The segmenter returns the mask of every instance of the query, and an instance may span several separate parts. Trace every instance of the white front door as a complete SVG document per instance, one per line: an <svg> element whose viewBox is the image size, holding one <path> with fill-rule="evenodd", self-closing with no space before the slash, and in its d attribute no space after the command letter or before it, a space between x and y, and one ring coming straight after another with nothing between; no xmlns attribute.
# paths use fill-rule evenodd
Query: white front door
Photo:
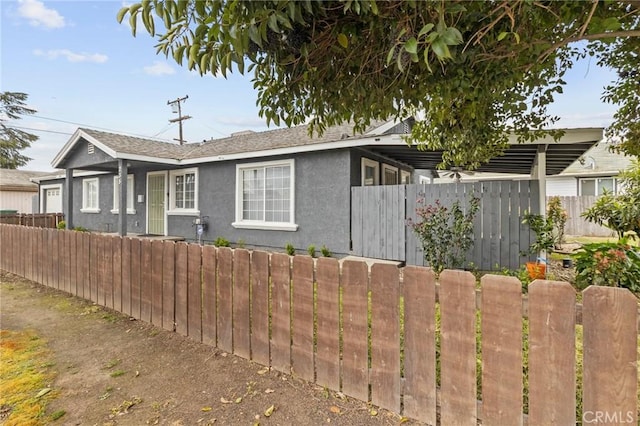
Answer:
<svg viewBox="0 0 640 426"><path fill-rule="evenodd" d="M157 235L167 235L166 224L166 172L156 173L147 174L147 233Z"/></svg>

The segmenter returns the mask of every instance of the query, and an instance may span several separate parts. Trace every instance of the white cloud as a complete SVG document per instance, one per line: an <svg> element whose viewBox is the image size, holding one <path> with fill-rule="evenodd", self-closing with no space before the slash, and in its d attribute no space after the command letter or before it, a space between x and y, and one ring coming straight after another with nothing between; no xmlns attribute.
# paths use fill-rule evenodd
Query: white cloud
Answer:
<svg viewBox="0 0 640 426"><path fill-rule="evenodd" d="M35 0L18 0L18 14L22 17L28 19L30 24L37 27L42 26L49 29L56 28L61 28L66 25L65 18L54 9L47 8L41 1Z"/></svg>
<svg viewBox="0 0 640 426"><path fill-rule="evenodd" d="M37 56L42 56L52 60L57 58L62 57L66 58L69 62L84 62L103 63L108 60L108 56L101 54L95 53L91 54L85 53L78 53L65 49L59 49L44 51L37 49L32 52Z"/></svg>
<svg viewBox="0 0 640 426"><path fill-rule="evenodd" d="M174 74L177 71L165 62L158 61L154 61L153 65L147 66L143 68L145 73L151 75L157 76Z"/></svg>

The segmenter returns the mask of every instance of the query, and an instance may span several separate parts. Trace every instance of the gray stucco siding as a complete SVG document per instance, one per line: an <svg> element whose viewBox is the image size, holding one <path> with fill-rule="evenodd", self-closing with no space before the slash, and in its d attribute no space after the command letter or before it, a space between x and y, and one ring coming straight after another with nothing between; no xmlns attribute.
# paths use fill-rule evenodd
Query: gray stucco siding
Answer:
<svg viewBox="0 0 640 426"><path fill-rule="evenodd" d="M234 243L243 241L249 246L283 249L286 243L291 243L296 249L304 251L312 243L319 249L325 244L332 252L339 254L347 254L350 248L350 165L350 155L348 149L299 154L293 156L261 158L238 162L232 161L203 164L198 166L199 209L202 216L208 216L208 231L202 236L208 243L219 237L223 237ZM295 203L294 208L295 222L298 226L297 231L289 231L254 229L239 229L232 226L236 216L236 164L273 161L293 158L295 174ZM169 232L173 235L182 235L193 240L196 236L193 224L193 216L169 216Z"/></svg>
<svg viewBox="0 0 640 426"><path fill-rule="evenodd" d="M88 142L81 140L67 156L59 167L64 168L82 169L84 167L93 167L108 163L113 163L115 159L94 146L94 150L93 154L88 154Z"/></svg>

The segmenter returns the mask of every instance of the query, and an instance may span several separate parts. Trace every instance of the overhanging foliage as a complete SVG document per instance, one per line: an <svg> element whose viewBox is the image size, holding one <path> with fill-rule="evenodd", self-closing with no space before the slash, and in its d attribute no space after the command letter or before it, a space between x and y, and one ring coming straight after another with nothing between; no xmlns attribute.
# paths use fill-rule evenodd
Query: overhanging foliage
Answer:
<svg viewBox="0 0 640 426"><path fill-rule="evenodd" d="M352 121L357 132L373 120L420 115L408 141L422 149L444 149L442 166L451 165L472 169L505 150L509 131L516 134L522 143L540 137L542 129L558 120L548 114L547 107L565 83L563 76L577 58L596 54L600 63L618 70L620 78L605 90L604 100L622 105L609 132L620 140L620 147L631 153L640 153L638 48L640 5L639 1L613 2L539 1L528 0L498 1L372 1L368 0L302 1L147 0L121 9L116 18L121 22L127 15L135 36L139 19L150 34L158 37L157 50L202 75L253 72L260 113L268 123L295 125L311 120L311 131L322 132L327 126Z"/></svg>

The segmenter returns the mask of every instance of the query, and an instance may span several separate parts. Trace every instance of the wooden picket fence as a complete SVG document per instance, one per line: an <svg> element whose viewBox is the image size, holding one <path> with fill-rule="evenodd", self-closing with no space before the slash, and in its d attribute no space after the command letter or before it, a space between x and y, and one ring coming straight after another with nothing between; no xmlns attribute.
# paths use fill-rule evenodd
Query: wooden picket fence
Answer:
<svg viewBox="0 0 640 426"><path fill-rule="evenodd" d="M438 282L430 269L413 265L400 269L394 265L377 263L370 268L363 262L309 257L154 240L0 224L0 268L226 351L428 424L476 425L480 418L483 425L566 425L606 418L609 424L637 424L638 306L636 296L620 288L590 287L582 293L582 305L576 305L576 293L567 282L537 281L530 285L528 297L523 298L520 281L512 277L486 275L477 291L474 275L461 271L443 271ZM582 411L577 413L576 385L578 380L575 352L582 350ZM577 327L582 327L582 348L576 346ZM528 362L524 356L523 341L528 342ZM482 335L477 347L478 328Z"/></svg>
<svg viewBox="0 0 640 426"><path fill-rule="evenodd" d="M16 214L0 214L0 223L46 228L56 228L60 222L64 220L64 213L53 213L31 214L18 213Z"/></svg>

